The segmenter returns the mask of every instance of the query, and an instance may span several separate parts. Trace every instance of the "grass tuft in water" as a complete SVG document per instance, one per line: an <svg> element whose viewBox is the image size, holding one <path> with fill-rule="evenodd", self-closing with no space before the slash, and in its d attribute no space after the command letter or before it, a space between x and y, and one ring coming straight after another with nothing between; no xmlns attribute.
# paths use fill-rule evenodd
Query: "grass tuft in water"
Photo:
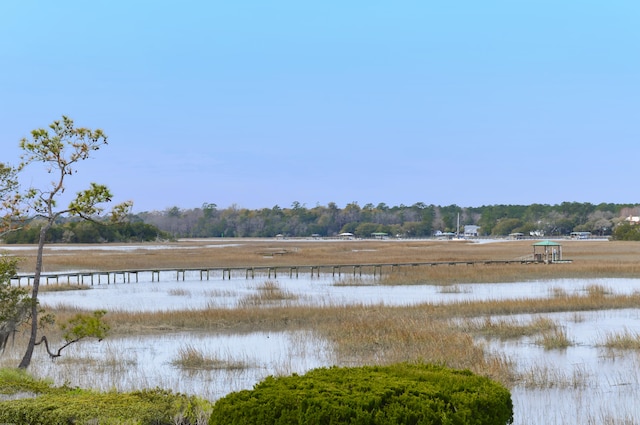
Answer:
<svg viewBox="0 0 640 425"><path fill-rule="evenodd" d="M173 288L168 291L169 296L170 295L175 296L185 296L189 297L191 296L191 292L189 290L181 288Z"/></svg>
<svg viewBox="0 0 640 425"><path fill-rule="evenodd" d="M557 324L549 318L542 317L534 319L528 323L524 323L514 318L504 318L496 319L489 317L482 319L473 319L465 321L461 326L464 331L471 332L478 335L491 338L496 338L504 340L509 339L516 339L521 337L534 335L555 330L557 328Z"/></svg>
<svg viewBox="0 0 640 425"><path fill-rule="evenodd" d="M271 304L283 301L295 300L299 298L297 295L282 289L276 281L267 281L257 287L256 288L257 292L247 296L239 301L239 305L244 307L257 306L265 304Z"/></svg>
<svg viewBox="0 0 640 425"><path fill-rule="evenodd" d="M459 285L455 284L453 285L446 285L442 286L439 290L440 293L445 294L456 294L467 293L471 293L471 289L470 287L466 287L464 288Z"/></svg>
<svg viewBox="0 0 640 425"><path fill-rule="evenodd" d="M543 333L536 341L537 344L541 346L546 350L559 349L565 349L574 344L568 338L565 329L558 327Z"/></svg>
<svg viewBox="0 0 640 425"><path fill-rule="evenodd" d="M175 367L192 370L238 370L247 369L252 366L248 361L229 358L223 359L205 354L200 350L192 345L188 344L178 350L177 357L172 360L171 364Z"/></svg>
<svg viewBox="0 0 640 425"><path fill-rule="evenodd" d="M348 278L343 278L333 283L332 286L339 287L354 287L369 286L373 286L377 284L371 279L365 279L357 277L350 277Z"/></svg>
<svg viewBox="0 0 640 425"><path fill-rule="evenodd" d="M602 285L595 284L591 284L586 287L585 290L590 297L604 297L604 296L613 294L612 290Z"/></svg>
<svg viewBox="0 0 640 425"><path fill-rule="evenodd" d="M609 349L632 350L640 350L640 333L636 332L632 332L628 330L623 331L625 332L615 333L606 336L604 342L600 345Z"/></svg>

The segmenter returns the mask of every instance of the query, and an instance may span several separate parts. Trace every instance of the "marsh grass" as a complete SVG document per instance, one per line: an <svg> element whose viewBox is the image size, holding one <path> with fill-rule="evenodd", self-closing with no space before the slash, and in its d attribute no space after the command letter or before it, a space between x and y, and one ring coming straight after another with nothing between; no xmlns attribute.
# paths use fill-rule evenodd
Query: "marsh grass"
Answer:
<svg viewBox="0 0 640 425"><path fill-rule="evenodd" d="M557 312L572 312L577 318L580 312L614 309L636 308L640 303L640 294L623 295L619 294L605 297L573 294L562 298L534 299L514 299L454 302L442 305L429 303L407 306L393 306L375 305L367 307L356 305L284 305L271 302L261 302L246 303L235 308L212 307L204 310L173 310L150 312L110 311L104 319L111 327L112 334L117 335L156 333L168 330L195 330L233 332L241 333L259 331L284 331L314 329L336 321L338 317L343 321L357 320L363 309L371 314L383 314L397 317L401 320L405 317L421 317L433 320L470 319L494 316L504 316L522 314L533 314L540 315ZM285 290L284 295L273 287L263 291L256 289L257 295L261 295L269 299L281 300L288 297ZM52 308L52 312L56 314L60 320L71 317L81 310L72 308Z"/></svg>
<svg viewBox="0 0 640 425"><path fill-rule="evenodd" d="M591 380L591 375L584 367L575 367L570 373L553 367L549 365L536 365L517 375L517 385L530 389L549 389L553 388L570 389L585 389L589 387Z"/></svg>
<svg viewBox="0 0 640 425"><path fill-rule="evenodd" d="M374 286L378 284L377 282L372 279L368 278L354 277L349 277L347 278L342 278L332 283L332 286L337 287L355 287L370 286Z"/></svg>
<svg viewBox="0 0 640 425"><path fill-rule="evenodd" d="M592 415L585 419L585 425L637 425L637 419L632 416L628 414L622 416L604 412L596 415Z"/></svg>
<svg viewBox="0 0 640 425"><path fill-rule="evenodd" d="M552 265L542 264L454 264L450 265L446 264L431 266L426 265L418 266L406 266L397 268L383 275L380 284L391 285L423 284L440 285L448 285L464 283L499 283L538 280L547 280L567 278L625 277L630 276L634 272L628 273L626 269L635 270L636 266L630 264L622 270L617 270L604 264L595 262L591 264L581 264L579 268L574 264L556 264ZM640 272L640 266L636 268Z"/></svg>
<svg viewBox="0 0 640 425"><path fill-rule="evenodd" d="M181 288L173 288L168 291L169 296L170 295L175 296L184 296L189 297L191 296L191 292L189 290Z"/></svg>
<svg viewBox="0 0 640 425"><path fill-rule="evenodd" d="M469 334L455 330L443 321L431 319L417 311L399 315L388 309L363 307L353 310L336 311L333 320L320 324L316 329L317 333L332 343L337 361L341 364L390 364L404 361L443 364L453 367L470 369L484 373L497 373L508 375L507 371L496 367L500 363L493 359L489 360L482 347L474 343L473 339Z"/></svg>
<svg viewBox="0 0 640 425"><path fill-rule="evenodd" d="M277 281L267 280L255 287L256 290L265 292L266 293L280 293L281 289L279 284Z"/></svg>
<svg viewBox="0 0 640 425"><path fill-rule="evenodd" d="M463 330L481 336L491 338L497 338L502 340L511 339L517 339L523 337L536 335L554 331L559 326L549 318L539 317L529 322L522 322L514 318L504 318L496 319L487 317L483 319L472 319L464 322L459 326Z"/></svg>
<svg viewBox="0 0 640 425"><path fill-rule="evenodd" d="M544 332L535 340L536 344L542 346L545 350L564 349L568 348L569 346L573 345L572 341L568 337L566 331L561 327L556 327Z"/></svg>
<svg viewBox="0 0 640 425"><path fill-rule="evenodd" d="M455 285L445 285L440 287L439 292L445 294L452 294L471 293L472 289L469 287L463 287L459 285L453 284Z"/></svg>
<svg viewBox="0 0 640 425"><path fill-rule="evenodd" d="M241 306L249 307L251 306L270 305L284 301L291 301L299 299L298 295L286 290L283 290L278 283L279 282L267 280L256 287L256 293L251 294L244 297L237 303Z"/></svg>
<svg viewBox="0 0 640 425"><path fill-rule="evenodd" d="M549 290L551 296L555 298L565 298L569 296L568 292L563 288L558 287L554 287Z"/></svg>
<svg viewBox="0 0 640 425"><path fill-rule="evenodd" d="M489 352L476 335L504 339L539 335L537 342L546 349L566 348L571 342L563 329L556 323L543 317L526 323L504 319L484 319L491 316L572 312L575 321L582 320L580 312L611 309L636 308L640 305L640 294L618 295L603 287L588 285L578 294L570 294L561 289L553 289L547 299L518 299L457 302L445 305L425 304L401 307L353 305L349 306L321 305L304 306L285 302L296 299L274 282L254 287L253 299L246 299L236 308L212 307L204 310L141 312L112 311L105 316L114 336L163 334L168 331L203 331L215 333L249 333L261 331L306 331L326 342L337 365L383 364L397 362L432 362L470 370L497 380L510 387L586 389L590 384L590 375L582 368L567 372L548 366L535 365L523 373L516 373L514 363L510 358ZM46 253L47 270L113 270L162 267L166 268L235 267L273 265L284 266L464 261L513 259L531 253L531 241L480 244L430 241L342 241L309 243L302 241L254 241L235 239L167 244L169 249L121 251L89 251L84 247L74 255L57 255L54 250ZM579 278L638 277L640 273L640 243L567 241L563 243L563 254L574 261L570 264L546 265L531 264L406 266L384 274L375 284L438 284L443 292L460 290L460 284ZM185 345L171 363L184 371L255 367L249 360L209 353L194 346ZM123 353L115 353L106 362L106 368L127 375L143 388L147 383L144 377L132 376L136 359L129 360ZM68 367L71 376L82 372L83 356L71 356L59 366ZM609 345L634 346L637 334L608 336ZM23 272L33 271L34 255L28 251L20 267ZM282 248L295 254L264 258L258 253ZM53 308L61 321L78 311L64 308ZM237 296L235 291L204 291L211 297ZM17 364L14 354L0 357L0 364ZM343 286L360 285L358 279L345 278ZM89 356L87 364L96 360Z"/></svg>
<svg viewBox="0 0 640 425"><path fill-rule="evenodd" d="M39 292L60 292L82 290L89 290L93 288L89 285L83 284L54 284L52 285L43 285L39 287ZM28 289L32 289L31 287L27 287Z"/></svg>
<svg viewBox="0 0 640 425"><path fill-rule="evenodd" d="M602 341L599 345L608 349L627 350L640 350L640 333L636 332L632 332L628 330L622 332L618 332L606 335L603 342Z"/></svg>
<svg viewBox="0 0 640 425"><path fill-rule="evenodd" d="M502 260L510 260L530 254L532 241L515 241L479 244L461 241L410 240L402 241L391 240L385 241L366 240L356 241L253 240L239 238L235 239L215 239L158 244L135 244L140 249L118 250L90 250L91 246L79 246L77 251L72 250L73 245L67 245L64 255L50 246L45 247L46 267L48 272L75 270L110 270L170 268L240 267L363 264L378 264ZM563 241L563 254L573 263L548 265L540 264L442 265L430 267L402 267L384 278L389 284L426 283L436 284L508 282L526 280L572 278L635 277L640 275L640 244L602 241ZM22 273L32 273L35 265L35 246L33 250L20 251L17 255L25 259L18 264ZM264 258L256 253L268 251L287 251L295 254ZM155 249L145 249L148 245ZM160 245L165 249L156 249Z"/></svg>
<svg viewBox="0 0 640 425"><path fill-rule="evenodd" d="M581 323L585 321L585 315L578 312L573 312L573 313L570 320L574 323Z"/></svg>
<svg viewBox="0 0 640 425"><path fill-rule="evenodd" d="M195 370L241 370L256 366L245 359L235 359L230 356L226 358L221 358L217 356L207 354L193 345L187 344L179 349L176 357L171 361L171 365L182 369Z"/></svg>
<svg viewBox="0 0 640 425"><path fill-rule="evenodd" d="M203 296L208 297L216 298L217 297L233 297L237 295L237 292L232 290L212 289L211 290L207 290L203 291Z"/></svg>
<svg viewBox="0 0 640 425"><path fill-rule="evenodd" d="M603 297L609 295L610 295L614 292L611 289L606 287L602 285L594 284L590 284L585 287L585 291L589 296L594 297Z"/></svg>

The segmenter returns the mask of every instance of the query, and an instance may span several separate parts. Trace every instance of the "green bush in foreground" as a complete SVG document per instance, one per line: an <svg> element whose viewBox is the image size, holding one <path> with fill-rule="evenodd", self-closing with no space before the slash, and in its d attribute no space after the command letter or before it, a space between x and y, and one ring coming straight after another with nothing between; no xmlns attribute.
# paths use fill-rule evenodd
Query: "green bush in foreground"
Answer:
<svg viewBox="0 0 640 425"><path fill-rule="evenodd" d="M324 368L313 370L302 376L270 377L258 384L253 389L232 393L215 403L209 425L286 424L344 424L381 425L385 424L498 425L510 424L513 420L513 406L509 391L500 384L466 371L453 370L433 365L419 365L403 363L389 366L371 366L355 368Z"/></svg>
<svg viewBox="0 0 640 425"><path fill-rule="evenodd" d="M35 379L28 374L25 370L21 369L3 368L5 369L0 369L0 394L9 395L20 393L25 393L36 394L50 391L52 387L52 383L48 381Z"/></svg>
<svg viewBox="0 0 640 425"><path fill-rule="evenodd" d="M200 399L159 389L139 391L128 393L111 392L103 393L66 387L53 387L44 381L37 381L24 372L5 369L0 371L0 394L24 394L26 398L0 401L0 423L52 425L81 424L171 425L175 424L192 425L205 423L210 410L210 403Z"/></svg>

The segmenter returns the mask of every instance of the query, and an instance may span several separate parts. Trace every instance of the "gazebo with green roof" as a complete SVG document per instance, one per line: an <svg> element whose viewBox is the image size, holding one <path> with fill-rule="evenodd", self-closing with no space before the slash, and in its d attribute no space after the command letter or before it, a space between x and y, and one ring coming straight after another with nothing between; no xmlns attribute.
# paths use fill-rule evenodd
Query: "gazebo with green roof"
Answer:
<svg viewBox="0 0 640 425"><path fill-rule="evenodd" d="M560 243L548 240L544 240L533 244L533 251L534 261L539 262L543 262L547 264L552 263L558 262L562 262L562 247Z"/></svg>

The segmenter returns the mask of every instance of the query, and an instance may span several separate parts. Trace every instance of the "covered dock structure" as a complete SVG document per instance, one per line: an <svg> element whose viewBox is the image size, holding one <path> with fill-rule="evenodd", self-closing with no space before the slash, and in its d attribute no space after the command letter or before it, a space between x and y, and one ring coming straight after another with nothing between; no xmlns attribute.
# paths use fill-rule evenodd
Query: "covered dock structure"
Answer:
<svg viewBox="0 0 640 425"><path fill-rule="evenodd" d="M533 257L535 262L543 262L547 264L551 263L566 262L562 257L562 245L558 242L548 240L544 240L533 244Z"/></svg>

